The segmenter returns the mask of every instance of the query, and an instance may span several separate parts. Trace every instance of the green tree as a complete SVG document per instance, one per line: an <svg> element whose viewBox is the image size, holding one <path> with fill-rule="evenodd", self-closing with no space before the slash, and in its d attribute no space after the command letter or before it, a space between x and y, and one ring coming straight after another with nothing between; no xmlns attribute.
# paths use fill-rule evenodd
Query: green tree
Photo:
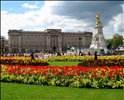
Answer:
<svg viewBox="0 0 124 100"><path fill-rule="evenodd" d="M107 39L105 40L107 44L107 48L110 49L111 49L112 45L112 39Z"/></svg>
<svg viewBox="0 0 124 100"><path fill-rule="evenodd" d="M112 39L105 39L106 43L110 43L108 42L112 43Z"/></svg>
<svg viewBox="0 0 124 100"><path fill-rule="evenodd" d="M123 45L123 36L118 34L114 34L116 35L113 35L112 42L112 46L116 48L120 45Z"/></svg>

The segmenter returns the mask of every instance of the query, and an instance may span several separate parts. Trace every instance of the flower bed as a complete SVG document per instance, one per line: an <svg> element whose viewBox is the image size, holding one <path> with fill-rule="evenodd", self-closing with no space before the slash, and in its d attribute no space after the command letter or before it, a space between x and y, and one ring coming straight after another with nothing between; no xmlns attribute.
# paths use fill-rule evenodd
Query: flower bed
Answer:
<svg viewBox="0 0 124 100"><path fill-rule="evenodd" d="M31 58L29 57L1 57L0 62L1 60L1 64L5 64L16 65L16 64L21 65L28 65L39 66L37 65L41 66L44 66L49 65L46 61L39 59L35 58L35 60L31 60Z"/></svg>
<svg viewBox="0 0 124 100"><path fill-rule="evenodd" d="M114 66L112 65L117 66L124 66L124 59L99 59L97 60L85 60L79 63L78 66L84 66L82 67L91 66L109 66L107 67L112 66Z"/></svg>
<svg viewBox="0 0 124 100"><path fill-rule="evenodd" d="M80 61L93 60L94 58L94 56L93 55L89 56L76 56L70 55L72 56L54 56L47 59L49 61ZM106 59L110 60L111 59L115 60L122 59L124 60L124 55L115 55L117 56L113 55L115 56L98 56L98 59Z"/></svg>
<svg viewBox="0 0 124 100"><path fill-rule="evenodd" d="M30 60L30 57L2 57L1 62L1 82L13 82L25 84L45 85L60 86L68 87L91 88L124 88L124 56L99 56L97 61L94 61L93 58L95 57L91 56L60 56L58 57L52 57L47 60L50 61L83 61L77 66L66 66L62 67L58 66L45 66L49 64L46 61L38 59L32 60ZM26 66L29 65L31 66Z"/></svg>
<svg viewBox="0 0 124 100"><path fill-rule="evenodd" d="M16 66L8 65L1 65L1 81L4 82L14 82L26 84L46 85L59 86L71 87L75 87L84 88L82 87L91 88L124 88L124 67L122 66L109 66L111 67L103 66L98 66L94 67L90 66L85 67L79 66L66 66L62 67L56 66L41 66L43 67L37 66L38 67L32 66L26 66L14 65Z"/></svg>
<svg viewBox="0 0 124 100"><path fill-rule="evenodd" d="M49 61L79 61L86 60L93 59L93 56L75 56L71 55L69 56L54 56L47 59Z"/></svg>

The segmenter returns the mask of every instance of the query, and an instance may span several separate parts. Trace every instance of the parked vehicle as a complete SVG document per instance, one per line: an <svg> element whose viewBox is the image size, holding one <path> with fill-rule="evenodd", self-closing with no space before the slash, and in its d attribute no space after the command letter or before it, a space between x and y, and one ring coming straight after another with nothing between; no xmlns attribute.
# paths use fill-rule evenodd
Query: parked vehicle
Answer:
<svg viewBox="0 0 124 100"><path fill-rule="evenodd" d="M109 51L102 51L101 50L100 55L111 55L113 54Z"/></svg>
<svg viewBox="0 0 124 100"><path fill-rule="evenodd" d="M122 50L124 50L124 46L118 46L116 49L117 51Z"/></svg>

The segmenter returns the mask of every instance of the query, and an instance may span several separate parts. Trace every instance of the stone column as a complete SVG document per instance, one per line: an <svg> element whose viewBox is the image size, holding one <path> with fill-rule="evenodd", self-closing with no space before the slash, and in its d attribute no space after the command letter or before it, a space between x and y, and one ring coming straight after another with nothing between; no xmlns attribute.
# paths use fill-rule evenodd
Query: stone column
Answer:
<svg viewBox="0 0 124 100"><path fill-rule="evenodd" d="M12 51L11 48L11 36L9 35L8 44L8 48L10 53Z"/></svg>
<svg viewBox="0 0 124 100"><path fill-rule="evenodd" d="M21 35L19 35L19 47L21 47Z"/></svg>
<svg viewBox="0 0 124 100"><path fill-rule="evenodd" d="M9 52L11 53L12 52L12 48L10 46L9 48Z"/></svg>
<svg viewBox="0 0 124 100"><path fill-rule="evenodd" d="M19 52L21 52L21 48L19 48Z"/></svg>
<svg viewBox="0 0 124 100"><path fill-rule="evenodd" d="M59 51L60 52L62 52L62 36L60 35L58 35L57 41L58 39L57 43L58 41Z"/></svg>
<svg viewBox="0 0 124 100"><path fill-rule="evenodd" d="M85 35L83 38L83 45L85 49Z"/></svg>
<svg viewBox="0 0 124 100"><path fill-rule="evenodd" d="M19 39L18 41L19 49L18 47L20 53L21 51L21 35L19 35L18 38Z"/></svg>

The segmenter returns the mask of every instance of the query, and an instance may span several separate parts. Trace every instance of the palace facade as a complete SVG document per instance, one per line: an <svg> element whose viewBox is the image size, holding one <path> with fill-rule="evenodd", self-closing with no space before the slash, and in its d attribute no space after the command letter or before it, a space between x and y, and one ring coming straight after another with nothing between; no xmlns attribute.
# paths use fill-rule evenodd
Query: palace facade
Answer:
<svg viewBox="0 0 124 100"><path fill-rule="evenodd" d="M4 54L2 53L8 52L8 40L3 36L1 36L0 39L0 45L1 43L0 50L0 54Z"/></svg>
<svg viewBox="0 0 124 100"><path fill-rule="evenodd" d="M58 52L67 51L67 49L71 46L75 46L77 48L88 48L90 47L93 33L91 32L62 32L62 30L60 29L47 29L43 31L31 31L15 30L9 30L8 33L9 38L8 42L9 48L9 52L28 52L53 52L57 51Z"/></svg>

